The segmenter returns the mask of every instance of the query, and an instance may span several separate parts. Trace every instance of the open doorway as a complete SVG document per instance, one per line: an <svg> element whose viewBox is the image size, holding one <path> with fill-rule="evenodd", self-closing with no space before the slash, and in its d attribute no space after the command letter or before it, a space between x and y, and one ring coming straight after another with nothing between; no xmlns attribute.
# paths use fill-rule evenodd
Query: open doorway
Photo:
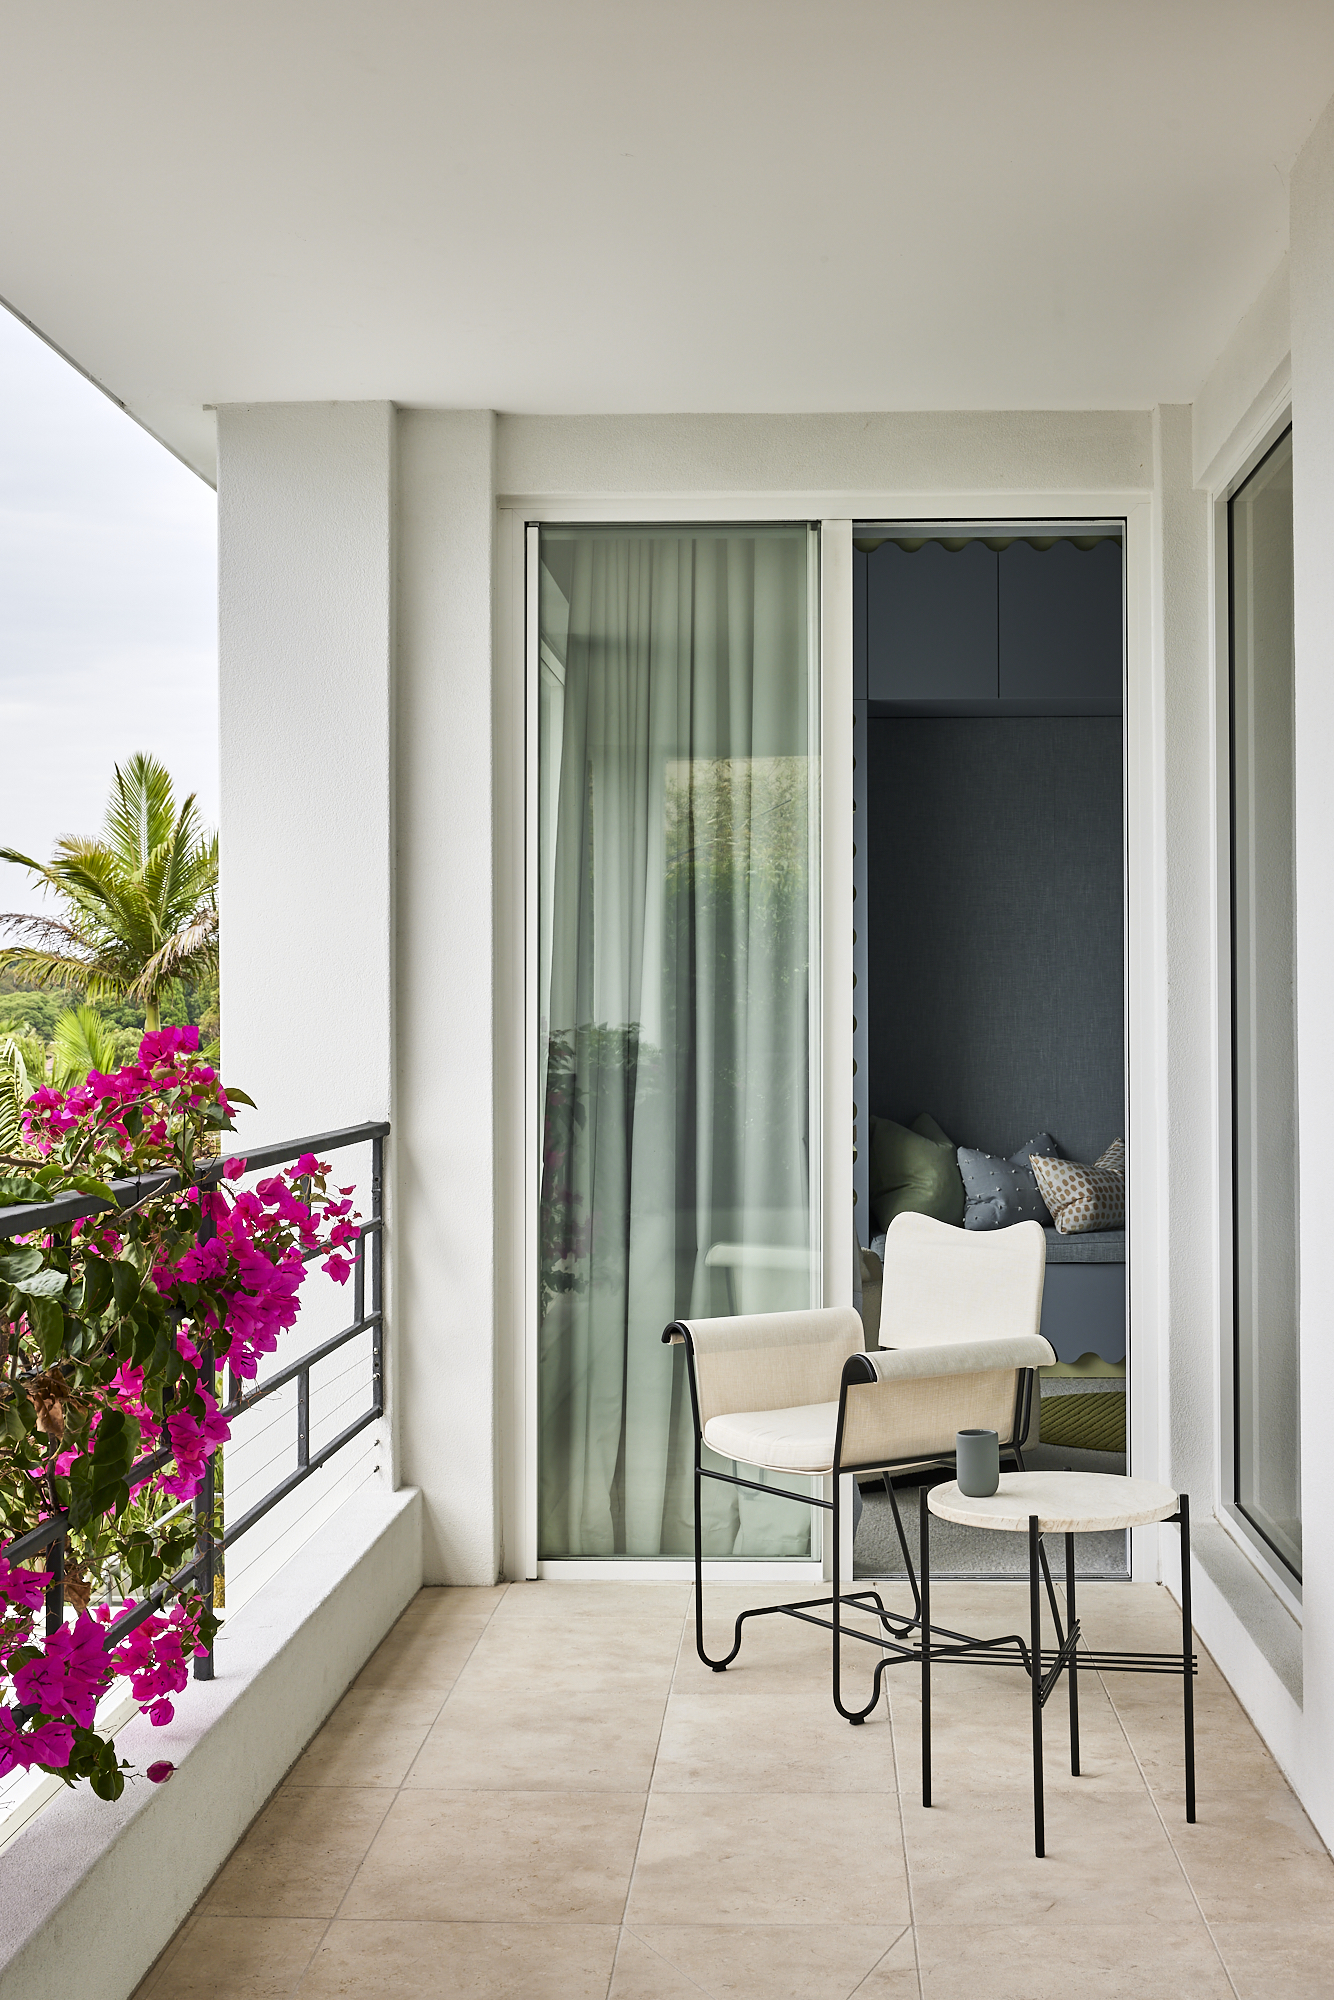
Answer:
<svg viewBox="0 0 1334 2000"><path fill-rule="evenodd" d="M1030 1465L1125 1471L1127 1338L1124 1161L1126 1082L1124 1011L1124 531L1121 522L961 523L897 522L854 526L856 1207L868 1339L876 1338L885 1227L907 1209L965 1228L994 1228L1036 1218L1048 1241L1042 1329L1059 1358L1043 1375L1026 1453ZM858 1574L892 1575L902 1568L886 1497L868 1486L855 1548ZM1003 1538L953 1530L938 1569L958 1575L991 1573L1011 1555ZM1079 1566L1093 1575L1126 1575L1126 1537L1087 1537ZM1071 1206L1071 1189L1109 1186L1112 1199Z"/></svg>

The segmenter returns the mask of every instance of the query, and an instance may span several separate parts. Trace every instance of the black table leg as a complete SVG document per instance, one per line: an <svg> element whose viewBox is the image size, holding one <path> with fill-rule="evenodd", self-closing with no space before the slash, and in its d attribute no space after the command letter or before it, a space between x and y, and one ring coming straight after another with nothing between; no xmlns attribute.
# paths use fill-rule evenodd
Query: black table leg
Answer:
<svg viewBox="0 0 1334 2000"><path fill-rule="evenodd" d="M921 1684L922 1727L922 1802L924 1807L931 1807L930 1624L929 1532L928 1486L924 1484L919 1488L920 1506L920 1556Z"/></svg>
<svg viewBox="0 0 1334 2000"><path fill-rule="evenodd" d="M1032 1712L1034 1821L1035 1854L1039 1859L1045 1856L1045 1835L1042 1750L1042 1682L1041 1609L1039 1583L1039 1559L1040 1541L1039 1516L1029 1516L1030 1595L1030 1665Z"/></svg>
<svg viewBox="0 0 1334 2000"><path fill-rule="evenodd" d="M1077 1648L1073 1643L1068 1665L1071 1760L1071 1775L1080 1775L1077 1663ZM1065 1561L1067 1608L1067 1630L1072 1636L1075 1632L1077 1620L1075 1580L1075 1550L1073 1533L1066 1533L1065 1538Z"/></svg>
<svg viewBox="0 0 1334 2000"><path fill-rule="evenodd" d="M1186 1806L1186 1822L1194 1824L1196 1819L1193 1690L1193 1635L1191 1601L1189 1498L1183 1493L1179 1497L1182 1620L1183 1624L1183 1706Z"/></svg>

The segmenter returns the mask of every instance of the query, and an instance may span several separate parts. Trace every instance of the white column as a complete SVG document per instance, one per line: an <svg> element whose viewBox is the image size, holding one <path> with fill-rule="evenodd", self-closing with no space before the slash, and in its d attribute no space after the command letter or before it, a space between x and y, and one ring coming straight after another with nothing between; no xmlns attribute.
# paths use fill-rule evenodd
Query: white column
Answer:
<svg viewBox="0 0 1334 2000"><path fill-rule="evenodd" d="M242 1130L253 1142L293 1137L391 1113L391 694L394 411L388 403L233 406L219 411L219 516L222 977L224 1075L257 1101Z"/></svg>
<svg viewBox="0 0 1334 2000"><path fill-rule="evenodd" d="M398 1333L397 1423L402 1477L423 1491L425 1581L487 1584L499 1573L500 1541L496 1491L496 1202L492 654L494 507L494 419L485 412L403 412L399 419L399 541L395 961L397 983L395 1305Z"/></svg>

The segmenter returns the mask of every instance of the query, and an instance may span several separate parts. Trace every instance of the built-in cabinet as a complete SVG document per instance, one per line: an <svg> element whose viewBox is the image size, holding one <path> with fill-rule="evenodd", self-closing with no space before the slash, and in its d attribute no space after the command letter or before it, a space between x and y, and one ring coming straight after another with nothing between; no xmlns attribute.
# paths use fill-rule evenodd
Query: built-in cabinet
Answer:
<svg viewBox="0 0 1334 2000"><path fill-rule="evenodd" d="M864 552L867 696L871 701L898 704L978 704L991 712L1118 713L1122 689L1122 559L1119 539L1091 536L961 540L892 536Z"/></svg>

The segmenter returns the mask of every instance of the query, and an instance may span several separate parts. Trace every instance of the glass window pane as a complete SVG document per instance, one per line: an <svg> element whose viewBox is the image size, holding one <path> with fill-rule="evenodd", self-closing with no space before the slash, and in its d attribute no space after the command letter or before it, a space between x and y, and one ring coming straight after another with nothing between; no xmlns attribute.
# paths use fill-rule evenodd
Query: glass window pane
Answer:
<svg viewBox="0 0 1334 2000"><path fill-rule="evenodd" d="M1301 1526L1297 1301L1297 1163L1294 926L1294 720L1292 456L1290 431L1282 438L1230 502L1232 702L1233 1027L1236 1501L1285 1563L1301 1575Z"/></svg>
<svg viewBox="0 0 1334 2000"><path fill-rule="evenodd" d="M693 1550L692 1426L682 1349L660 1342L671 1319L806 1306L816 1282L812 1232L810 1003L816 894L812 531L803 527L541 529L539 573L539 1081L542 1137L539 1262L539 1550L543 1557L681 1556ZM808 1510L705 1481L705 1553L751 1557L810 1553Z"/></svg>

